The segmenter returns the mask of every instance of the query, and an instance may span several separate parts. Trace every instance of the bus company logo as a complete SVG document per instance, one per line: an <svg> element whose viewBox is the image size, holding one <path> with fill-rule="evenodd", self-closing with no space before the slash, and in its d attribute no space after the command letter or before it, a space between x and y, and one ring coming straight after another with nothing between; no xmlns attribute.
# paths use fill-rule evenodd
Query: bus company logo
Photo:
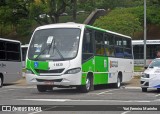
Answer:
<svg viewBox="0 0 160 114"><path fill-rule="evenodd" d="M110 68L114 67L118 67L118 61L110 61Z"/></svg>
<svg viewBox="0 0 160 114"><path fill-rule="evenodd" d="M38 68L39 65L38 62L34 62L34 67L37 68Z"/></svg>
<svg viewBox="0 0 160 114"><path fill-rule="evenodd" d="M2 63L0 63L0 68L2 68L6 67L6 64Z"/></svg>

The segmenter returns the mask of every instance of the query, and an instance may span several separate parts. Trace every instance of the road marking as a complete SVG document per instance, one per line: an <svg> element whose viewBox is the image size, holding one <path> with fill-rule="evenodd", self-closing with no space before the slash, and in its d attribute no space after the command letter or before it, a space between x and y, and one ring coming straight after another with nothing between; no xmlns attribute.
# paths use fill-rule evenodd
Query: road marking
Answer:
<svg viewBox="0 0 160 114"><path fill-rule="evenodd" d="M120 114L126 114L132 111L126 111Z"/></svg>
<svg viewBox="0 0 160 114"><path fill-rule="evenodd" d="M158 94L154 96L156 96L156 97L160 96L160 94Z"/></svg>
<svg viewBox="0 0 160 114"><path fill-rule="evenodd" d="M117 90L119 89L113 89L115 90L110 90L101 92L99 93L95 93L96 95L100 95L105 94L109 92L111 92ZM111 93L111 94L112 94L113 93Z"/></svg>
<svg viewBox="0 0 160 114"><path fill-rule="evenodd" d="M133 100L78 100L74 99L76 100L68 99L17 99L15 100L19 100L32 101L45 101L49 102L47 101L54 102L136 102L141 103L139 102L143 103L146 102L144 103L150 102L152 101L147 101Z"/></svg>
<svg viewBox="0 0 160 114"><path fill-rule="evenodd" d="M51 101L54 102L52 101L57 102L63 102L71 100L69 99L16 99L19 100L24 100L28 101L26 100L31 101Z"/></svg>
<svg viewBox="0 0 160 114"><path fill-rule="evenodd" d="M16 89L7 89L9 90L4 90L0 91L0 93L3 92L15 90Z"/></svg>
<svg viewBox="0 0 160 114"><path fill-rule="evenodd" d="M96 95L100 95L105 94L109 92L116 91L114 90L109 90L107 91L101 92L96 94Z"/></svg>
<svg viewBox="0 0 160 114"><path fill-rule="evenodd" d="M2 88L37 88L34 86L5 86Z"/></svg>
<svg viewBox="0 0 160 114"><path fill-rule="evenodd" d="M123 89L141 89L141 87L126 87Z"/></svg>
<svg viewBox="0 0 160 114"><path fill-rule="evenodd" d="M156 101L160 102L160 99L155 99L157 100L153 100Z"/></svg>

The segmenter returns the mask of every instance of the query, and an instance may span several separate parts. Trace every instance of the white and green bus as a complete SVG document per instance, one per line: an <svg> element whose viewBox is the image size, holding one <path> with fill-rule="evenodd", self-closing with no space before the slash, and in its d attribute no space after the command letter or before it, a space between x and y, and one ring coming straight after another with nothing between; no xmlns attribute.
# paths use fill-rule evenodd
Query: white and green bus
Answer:
<svg viewBox="0 0 160 114"><path fill-rule="evenodd" d="M27 71L26 78L28 83L37 85L38 92L44 92L47 90L51 90L55 87L76 87L84 92L88 92L94 88L94 85L114 83L118 89L123 81L124 82L131 80L134 71L133 70L134 63L133 60L133 55L131 39L130 37L120 34L106 30L87 25L82 24L70 23L64 23L62 24L54 24L42 26L38 27L34 32L30 41L26 59L26 65Z"/></svg>

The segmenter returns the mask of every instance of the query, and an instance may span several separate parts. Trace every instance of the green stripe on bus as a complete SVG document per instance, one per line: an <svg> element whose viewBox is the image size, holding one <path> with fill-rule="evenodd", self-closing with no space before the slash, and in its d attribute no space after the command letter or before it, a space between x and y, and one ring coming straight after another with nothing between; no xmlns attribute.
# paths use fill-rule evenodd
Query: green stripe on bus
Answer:
<svg viewBox="0 0 160 114"><path fill-rule="evenodd" d="M95 27L88 25L84 26L87 28L93 29L104 32L107 32L107 30Z"/></svg>
<svg viewBox="0 0 160 114"><path fill-rule="evenodd" d="M32 70L35 74L39 74L35 71L35 69L44 70L48 70L49 68L49 63L47 62L40 61L36 62L38 61L33 61L28 59L27 62L27 66L26 64L27 68L28 69ZM35 67L34 63L37 62L38 63L37 67Z"/></svg>
<svg viewBox="0 0 160 114"><path fill-rule="evenodd" d="M94 72L94 66L93 61L94 63L94 58L92 58L90 59L84 63L82 65L82 72ZM81 84L84 85L86 84L86 80L85 82L87 75L87 73L82 73L82 79L81 77L82 81L81 79Z"/></svg>
<svg viewBox="0 0 160 114"><path fill-rule="evenodd" d="M108 82L108 68L109 70L108 66L109 67L108 63L109 65L108 57L96 56L95 57L82 64L82 72L85 72L82 74L82 78L81 83L83 85L85 85L85 81L87 76L87 72L92 72L94 76L94 85L101 84L107 84ZM99 72L104 72L102 73ZM94 73L95 72L97 73ZM104 73L105 72L107 73Z"/></svg>

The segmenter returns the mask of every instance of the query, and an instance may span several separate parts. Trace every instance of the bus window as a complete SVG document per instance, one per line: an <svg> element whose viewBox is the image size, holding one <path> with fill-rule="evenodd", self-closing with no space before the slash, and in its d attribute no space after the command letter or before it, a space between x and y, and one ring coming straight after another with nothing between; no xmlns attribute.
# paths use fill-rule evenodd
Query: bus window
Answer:
<svg viewBox="0 0 160 114"><path fill-rule="evenodd" d="M124 57L123 48L122 38L118 36L115 36L115 45L116 43L115 52L115 56L119 58L123 58Z"/></svg>
<svg viewBox="0 0 160 114"><path fill-rule="evenodd" d="M6 45L7 56L7 60L12 61L12 60L15 61L20 61L21 59L20 48L20 44L19 43L15 43L7 42Z"/></svg>
<svg viewBox="0 0 160 114"><path fill-rule="evenodd" d="M119 58L123 58L124 56L123 52L123 48L117 47L115 49L115 56Z"/></svg>
<svg viewBox="0 0 160 114"><path fill-rule="evenodd" d="M105 48L106 54L107 56L111 56L111 57L115 56L114 53L114 45L113 47L114 43L114 41L113 37L114 39L113 35L107 34L105 34L104 39Z"/></svg>
<svg viewBox="0 0 160 114"><path fill-rule="evenodd" d="M93 56L93 40L92 35L93 37L92 33L93 35L92 31L86 30L84 34L83 44L82 49L82 61L86 61L87 60Z"/></svg>
<svg viewBox="0 0 160 114"><path fill-rule="evenodd" d="M96 51L96 55L105 55L104 46L103 33L99 32L96 32L95 35L95 43Z"/></svg>
<svg viewBox="0 0 160 114"><path fill-rule="evenodd" d="M124 54L125 58L132 58L132 52L131 43L131 39L123 39L123 40Z"/></svg>
<svg viewBox="0 0 160 114"><path fill-rule="evenodd" d="M6 42L0 41L0 60L5 60L5 43Z"/></svg>

